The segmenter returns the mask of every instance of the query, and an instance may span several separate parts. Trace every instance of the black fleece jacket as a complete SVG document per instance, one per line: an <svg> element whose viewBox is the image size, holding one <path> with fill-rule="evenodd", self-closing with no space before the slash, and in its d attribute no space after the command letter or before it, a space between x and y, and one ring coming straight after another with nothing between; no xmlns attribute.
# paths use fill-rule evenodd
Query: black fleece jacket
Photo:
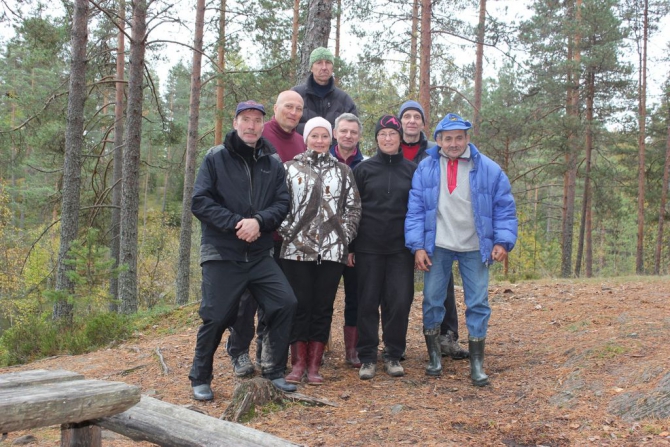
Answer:
<svg viewBox="0 0 670 447"><path fill-rule="evenodd" d="M350 251L377 254L389 254L398 253L406 250L404 243L404 225L410 189L413 175L416 168L416 164L404 158L401 151L394 155L387 155L378 150L376 155L360 163L354 170L354 175L361 199L362 214L357 237L350 247Z"/></svg>
<svg viewBox="0 0 670 447"><path fill-rule="evenodd" d="M223 145L211 148L205 156L198 173L194 186L191 209L193 213L201 222L202 231L201 244L201 263L210 260L250 261L267 254L273 246L272 231L277 229L286 216L289 208L289 196L286 184L284 167L271 145L262 137L258 142L255 149L248 146L239 138L235 130L227 134ZM235 227L240 220L253 217L259 220L261 235L255 242L249 243L237 238Z"/></svg>

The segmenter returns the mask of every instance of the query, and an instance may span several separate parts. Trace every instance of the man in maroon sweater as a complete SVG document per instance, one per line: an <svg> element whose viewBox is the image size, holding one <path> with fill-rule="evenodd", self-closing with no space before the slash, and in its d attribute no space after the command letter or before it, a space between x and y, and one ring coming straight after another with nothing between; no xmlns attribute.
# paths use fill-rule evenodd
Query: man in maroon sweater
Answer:
<svg viewBox="0 0 670 447"><path fill-rule="evenodd" d="M263 127L262 136L271 143L282 162L287 162L306 150L303 137L295 130L302 116L304 104L302 97L299 93L289 90L280 93L274 106L274 117ZM226 346L227 351L232 361L234 374L239 377L243 377L253 374L255 370L254 366L249 357L249 347L254 335L254 319L257 309L257 303L247 290L241 300L236 322L230 330L230 334ZM256 362L259 366L261 362L261 350L264 327L262 313L259 311L258 318ZM274 256L277 261L281 247L282 239L274 232Z"/></svg>

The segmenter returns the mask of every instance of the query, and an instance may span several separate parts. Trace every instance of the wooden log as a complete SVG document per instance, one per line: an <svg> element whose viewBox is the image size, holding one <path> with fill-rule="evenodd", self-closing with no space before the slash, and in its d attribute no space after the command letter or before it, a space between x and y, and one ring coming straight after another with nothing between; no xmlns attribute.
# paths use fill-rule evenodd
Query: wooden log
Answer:
<svg viewBox="0 0 670 447"><path fill-rule="evenodd" d="M141 402L123 413L99 419L94 422L104 428L126 436L136 441L147 441L166 447L198 447L237 446L241 447L262 445L272 447L285 447L297 445L272 435L238 424L221 420L175 405L142 395Z"/></svg>
<svg viewBox="0 0 670 447"><path fill-rule="evenodd" d="M3 374L0 375L0 390L9 388L50 383L56 383L77 380L83 380L84 376L80 374L64 370L33 370Z"/></svg>
<svg viewBox="0 0 670 447"><path fill-rule="evenodd" d="M61 427L61 447L102 447L101 436L101 428L87 421L82 423L64 424Z"/></svg>
<svg viewBox="0 0 670 447"><path fill-rule="evenodd" d="M110 382L94 380L75 380L56 384L43 384L0 389L0 433L66 423L76 423L111 415L124 411L136 404L140 399L140 391L138 387L119 382Z"/></svg>

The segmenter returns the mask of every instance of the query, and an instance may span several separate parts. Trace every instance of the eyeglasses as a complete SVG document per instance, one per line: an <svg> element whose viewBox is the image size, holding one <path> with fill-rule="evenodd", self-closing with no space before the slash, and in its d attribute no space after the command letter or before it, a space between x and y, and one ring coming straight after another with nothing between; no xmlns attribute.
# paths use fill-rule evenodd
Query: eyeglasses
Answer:
<svg viewBox="0 0 670 447"><path fill-rule="evenodd" d="M377 136L378 138L383 139L393 139L391 138L399 137L399 133L394 131L392 132L384 133L380 132Z"/></svg>

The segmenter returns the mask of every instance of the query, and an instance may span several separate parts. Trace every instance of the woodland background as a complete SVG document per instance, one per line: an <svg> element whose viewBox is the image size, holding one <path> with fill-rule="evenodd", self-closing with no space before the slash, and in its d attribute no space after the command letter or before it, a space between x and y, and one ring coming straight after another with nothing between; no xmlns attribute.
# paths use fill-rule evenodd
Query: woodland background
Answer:
<svg viewBox="0 0 670 447"><path fill-rule="evenodd" d="M407 98L419 99L427 113L427 134L445 113L456 112L473 121L472 141L505 169L513 185L519 216L519 241L508 262L494 267L494 276L512 281L557 277L669 274L670 260L667 201L670 160L670 93L668 44L652 59L648 42L661 36L670 11L670 0L542 0L521 2L528 12L521 19L485 0L228 0L173 3L165 0L76 0L53 3L0 0L0 127L0 328L0 364L20 363L58 352L80 352L128 335L136 316L199 300L199 228L189 212L193 178L202 155L230 129L236 103L250 98L262 102L269 111L278 93L304 81L311 49L323 45L335 50L337 83L355 100L364 124L363 151L374 154L373 122L384 113L394 113ZM191 62L176 59L175 44L192 53ZM666 77L649 86L650 70ZM164 80L158 72L165 64L170 67Z"/></svg>

